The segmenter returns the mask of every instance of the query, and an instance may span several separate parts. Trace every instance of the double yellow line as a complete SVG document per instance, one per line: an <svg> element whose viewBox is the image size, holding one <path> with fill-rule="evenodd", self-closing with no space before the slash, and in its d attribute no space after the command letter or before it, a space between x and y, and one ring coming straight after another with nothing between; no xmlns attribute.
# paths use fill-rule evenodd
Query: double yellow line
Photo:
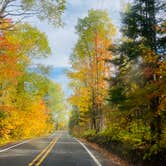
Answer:
<svg viewBox="0 0 166 166"><path fill-rule="evenodd" d="M44 148L32 161L32 162L27 165L29 166L40 166L40 165L48 155L50 153L54 146L57 142L60 137L59 135L59 137L55 137L49 144L49 145Z"/></svg>

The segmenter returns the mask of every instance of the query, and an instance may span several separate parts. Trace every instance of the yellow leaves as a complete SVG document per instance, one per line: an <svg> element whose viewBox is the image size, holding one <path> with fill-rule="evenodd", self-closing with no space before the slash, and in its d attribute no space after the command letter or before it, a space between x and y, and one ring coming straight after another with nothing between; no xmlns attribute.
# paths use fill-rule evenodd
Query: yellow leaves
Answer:
<svg viewBox="0 0 166 166"><path fill-rule="evenodd" d="M20 110L13 107L2 107L0 108L4 110L4 112L0 112L2 115L0 118L0 137L6 140L18 139L23 138L28 138L34 136L38 136L43 134L48 133L54 129L54 127L51 121L50 120L50 116L47 111L47 109L44 103L38 100L37 100L33 103L28 103L32 106L30 106L24 110ZM3 109L7 108L6 109L6 110Z"/></svg>
<svg viewBox="0 0 166 166"><path fill-rule="evenodd" d="M164 60L158 63L159 65L159 69L157 70L157 74L158 74L163 77L165 77L166 75L166 60Z"/></svg>
<svg viewBox="0 0 166 166"><path fill-rule="evenodd" d="M50 124L48 122L50 118L48 113L47 112L46 106L42 102L37 100L33 103L31 103L31 107L29 111L28 112L26 111L24 112L23 110L24 116L24 121L25 121L22 127L24 128L24 134L23 132L24 137L28 137L41 135L47 132L48 132L48 128L52 128ZM49 130L50 132L50 129Z"/></svg>
<svg viewBox="0 0 166 166"><path fill-rule="evenodd" d="M144 61L148 63L156 63L157 57L157 55L153 52L155 51L151 51L153 50L147 48L143 48L143 52L142 53L144 54L142 54L144 58Z"/></svg>
<svg viewBox="0 0 166 166"><path fill-rule="evenodd" d="M86 87L81 87L77 92L77 94L73 95L69 98L69 102L73 105L77 106L80 110L85 112L89 110L88 109L91 105L91 97L90 88Z"/></svg>
<svg viewBox="0 0 166 166"><path fill-rule="evenodd" d="M2 31L0 34L0 98L0 145L3 141L7 141L32 137L41 135L49 132L53 130L54 126L52 121L51 116L46 104L42 101L45 95L48 91L46 83L48 79L43 76L37 76L37 73L32 76L29 70L31 59L28 54L33 53L37 56L41 53L46 54L50 52L47 46L47 41L45 35L43 34L35 28L30 27L32 26L27 26L26 32L25 34L25 30L21 31L18 26L16 33L8 31ZM12 20L0 20L3 24L0 24L0 29L6 28L12 24ZM24 40L26 36L29 40ZM38 43L35 42L38 37ZM20 24L20 28L24 25ZM32 34L36 35L36 39ZM41 77L42 79L37 78ZM38 93L36 92L38 89Z"/></svg>
<svg viewBox="0 0 166 166"><path fill-rule="evenodd" d="M84 72L83 74L80 70L79 72L68 72L68 76L72 79L81 81L82 80L84 79Z"/></svg>
<svg viewBox="0 0 166 166"><path fill-rule="evenodd" d="M1 17L0 20L0 30L6 31L4 30L9 29L12 27L13 23L12 19L8 18L5 19Z"/></svg>

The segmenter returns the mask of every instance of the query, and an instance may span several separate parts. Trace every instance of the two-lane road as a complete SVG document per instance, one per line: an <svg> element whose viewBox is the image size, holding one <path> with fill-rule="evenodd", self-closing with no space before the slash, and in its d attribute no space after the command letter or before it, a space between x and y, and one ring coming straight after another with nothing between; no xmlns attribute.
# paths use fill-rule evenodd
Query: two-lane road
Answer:
<svg viewBox="0 0 166 166"><path fill-rule="evenodd" d="M81 142L78 140L70 136L67 132L61 131L57 131L52 135L48 137L35 139L30 140L13 145L5 148L1 148L0 151L0 166L116 166L112 162L104 158L101 154L90 148L90 149Z"/></svg>

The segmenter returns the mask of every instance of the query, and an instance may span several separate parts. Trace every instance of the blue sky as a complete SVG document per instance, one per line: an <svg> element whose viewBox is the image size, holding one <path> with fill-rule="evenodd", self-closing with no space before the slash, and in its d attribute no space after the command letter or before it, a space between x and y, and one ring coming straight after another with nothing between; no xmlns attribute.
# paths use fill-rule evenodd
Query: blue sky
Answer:
<svg viewBox="0 0 166 166"><path fill-rule="evenodd" d="M77 23L78 18L82 18L88 15L88 10L93 9L98 9L107 10L113 23L118 27L119 27L120 23L120 12L124 6L125 2L129 1L127 0L67 0L66 10L65 11L62 18L64 23L65 23L64 27L58 28L56 28L50 25L46 22L40 22L40 21L33 18L29 20L31 24L37 27L43 32L45 32L48 37L48 39L50 46L52 50L52 54L49 58L41 60L39 60L39 63L43 63L47 65L51 65L55 67L61 67L70 66L69 59L69 57L75 44L77 40L77 35L75 32L75 27Z"/></svg>

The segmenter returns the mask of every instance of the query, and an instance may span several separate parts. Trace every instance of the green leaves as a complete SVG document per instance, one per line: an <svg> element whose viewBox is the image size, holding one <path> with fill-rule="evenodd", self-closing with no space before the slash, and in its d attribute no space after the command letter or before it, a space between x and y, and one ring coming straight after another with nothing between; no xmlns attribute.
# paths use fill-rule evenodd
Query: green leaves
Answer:
<svg viewBox="0 0 166 166"><path fill-rule="evenodd" d="M62 15L65 9L66 0L17 0L19 1L12 0L8 1L4 0L6 1L1 1L0 12L1 13L0 20L4 25L7 23L9 25L5 26L1 27L1 30L6 31L8 31L12 29L12 28L16 25L11 23L16 22L16 24L22 20L28 17L36 17L40 20L46 20L48 23L53 25L57 27L58 26L62 26L63 24L61 18ZM8 17L13 18L14 18L12 22L10 18L9 20Z"/></svg>
<svg viewBox="0 0 166 166"><path fill-rule="evenodd" d="M122 87L114 87L109 91L110 97L110 99L107 99L113 104L118 105L124 102L126 98L124 94L124 88Z"/></svg>
<svg viewBox="0 0 166 166"><path fill-rule="evenodd" d="M62 24L61 19L61 15L62 15L65 8L65 4L67 2L64 0L21 0L22 5L24 10L26 10L30 13L32 13L36 15L39 19L43 20L47 20L49 24L50 23L51 23L57 26L61 25Z"/></svg>
<svg viewBox="0 0 166 166"><path fill-rule="evenodd" d="M76 55L82 57L86 55L87 56L93 56L93 50L95 46L95 38L97 34L99 34L99 38L106 38L110 41L115 34L116 33L116 29L109 18L107 12L99 10L90 10L87 17L78 20L78 23L76 27L77 32L79 36L79 40L78 41L75 48Z"/></svg>
<svg viewBox="0 0 166 166"><path fill-rule="evenodd" d="M15 37L18 43L20 43L20 52L27 55L31 58L35 58L46 57L50 55L51 54L51 50L48 43L46 35L38 30L37 28L33 27L27 23L23 24L19 24L13 29L15 29L15 33L10 33L7 35Z"/></svg>

